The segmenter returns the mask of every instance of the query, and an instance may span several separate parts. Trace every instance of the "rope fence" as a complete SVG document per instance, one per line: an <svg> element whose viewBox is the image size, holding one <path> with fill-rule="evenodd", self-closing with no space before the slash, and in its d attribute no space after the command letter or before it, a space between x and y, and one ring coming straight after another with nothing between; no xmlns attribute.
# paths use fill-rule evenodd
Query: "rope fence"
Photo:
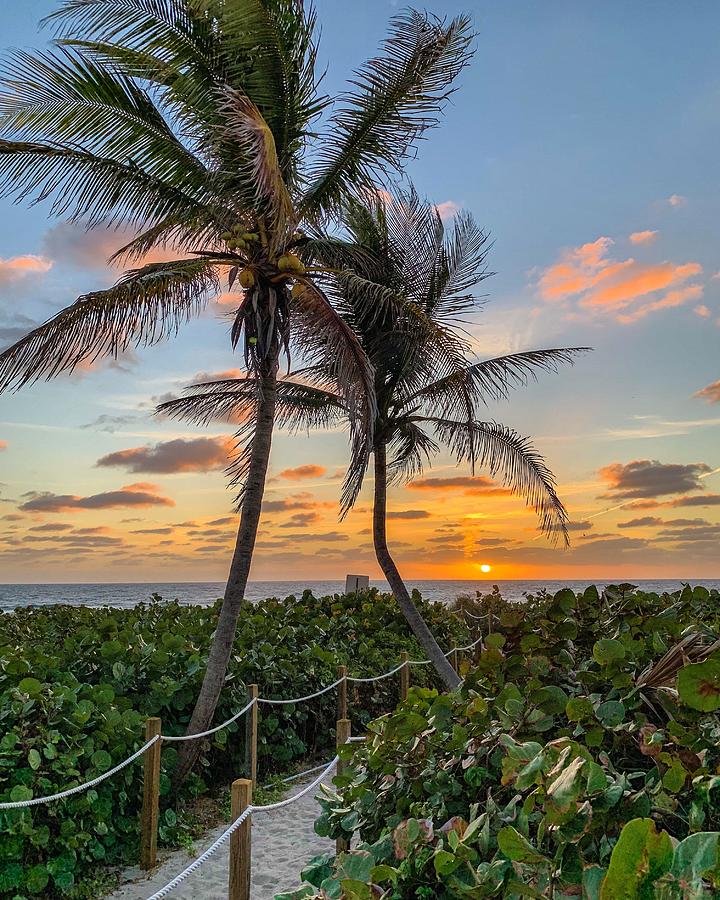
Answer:
<svg viewBox="0 0 720 900"><path fill-rule="evenodd" d="M208 737L222 730L249 713L246 723L246 770L250 777L233 782L231 794L233 803L233 822L206 851L170 882L147 900L161 900L199 868L230 839L229 900L249 900L250 874L250 821L252 813L282 808L296 801L317 786L336 764L341 775L343 763L337 756L330 762L284 779L289 782L322 770L318 777L291 798L264 806L253 806L251 802L252 792L256 784L258 743L258 708L259 704L286 705L309 701L338 688L336 747L366 739L351 736L348 706L347 683L361 684L374 683L399 674L399 700L406 700L409 691L411 666L432 664L432 660L411 660L407 652L402 652L397 666L377 676L367 677L348 676L346 666L338 666L338 679L331 684L303 697L283 699L260 697L257 684L248 685L248 703L230 718L220 724L202 732L183 735L166 735L161 733L161 720L154 716L146 721L145 743L127 758L94 779L51 795L24 800L0 802L0 811L20 809L57 801L89 789L110 778L139 758L144 756L143 799L141 818L141 868L148 870L157 865L157 849L162 743L196 740ZM458 672L458 654L473 650L481 643L482 637L465 647L456 647L446 653L454 669ZM339 840L337 850L342 853L348 847Z"/></svg>

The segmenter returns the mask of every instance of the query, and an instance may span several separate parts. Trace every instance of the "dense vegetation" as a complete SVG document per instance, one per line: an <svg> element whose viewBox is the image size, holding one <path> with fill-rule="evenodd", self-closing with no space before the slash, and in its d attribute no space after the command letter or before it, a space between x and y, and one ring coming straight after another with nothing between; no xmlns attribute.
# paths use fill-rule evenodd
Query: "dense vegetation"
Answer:
<svg viewBox="0 0 720 900"><path fill-rule="evenodd" d="M0 803L51 794L104 773L142 745L145 717L161 716L164 734L183 734L197 697L219 607L182 606L157 600L126 610L62 606L18 610L0 619ZM350 674L372 675L387 671L403 650L422 655L391 597L373 592L360 596L315 598L307 591L302 598L270 599L243 607L227 680L215 720L223 722L246 703L247 683L258 683L261 695L280 698L306 695L337 679L336 665L347 664ZM82 895L77 881L97 864L128 862L137 858L142 766L134 764L92 789L58 802L16 811L0 811L0 897ZM292 762L334 744L335 691L309 703L260 709L259 766L263 774L288 768ZM217 733L205 748L203 765L187 788L198 795L243 773L244 728L242 720ZM397 678L371 685L362 685L350 704L356 730L396 703ZM468 629L438 604L428 604L416 597L417 606L445 647L468 643ZM170 777L177 755L173 745L164 746L160 842L177 841L177 819L169 793ZM423 666L413 674L420 681L432 677Z"/></svg>
<svg viewBox="0 0 720 900"><path fill-rule="evenodd" d="M720 632L720 593L699 587L661 596L623 585L600 594L593 586L579 596L568 590L531 599L523 606L505 604L497 594L459 605L461 614L480 615L487 636L475 667L466 669L464 685L450 695L416 687L402 706L371 724L368 744L355 751L345 773L336 780L337 793L329 792L315 830L333 838L359 832L363 845L349 854L316 858L303 874L308 886L283 897L363 898L537 897L618 899L720 896L720 654L715 636Z"/></svg>

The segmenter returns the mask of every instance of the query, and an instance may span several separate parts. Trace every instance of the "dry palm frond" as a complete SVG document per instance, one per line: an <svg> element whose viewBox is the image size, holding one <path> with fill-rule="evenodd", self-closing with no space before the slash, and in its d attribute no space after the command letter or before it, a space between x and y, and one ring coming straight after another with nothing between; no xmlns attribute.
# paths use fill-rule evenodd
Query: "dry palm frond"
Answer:
<svg viewBox="0 0 720 900"><path fill-rule="evenodd" d="M647 667L637 678L635 683L637 688L666 689L674 690L677 674L684 666L693 663L701 662L720 649L720 640L713 640L713 635L699 631L689 631L658 660Z"/></svg>

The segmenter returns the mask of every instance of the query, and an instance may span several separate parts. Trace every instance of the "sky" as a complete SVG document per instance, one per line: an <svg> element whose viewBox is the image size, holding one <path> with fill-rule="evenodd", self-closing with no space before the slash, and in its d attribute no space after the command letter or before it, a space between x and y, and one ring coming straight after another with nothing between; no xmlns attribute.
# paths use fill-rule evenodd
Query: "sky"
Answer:
<svg viewBox="0 0 720 900"><path fill-rule="evenodd" d="M492 234L487 304L470 330L477 359L544 347L591 346L574 367L540 379L487 409L487 416L531 437L555 474L571 519L571 550L553 546L539 533L533 511L441 453L420 478L390 490L389 538L400 568L408 579L476 579L483 564L499 579L719 578L720 574L720 253L717 230L720 217L720 68L717 63L720 6L712 0L685 5L660 0L595 4L579 0L516 0L510 3L436 1L430 8L441 16L471 11L478 31L475 59L463 75L440 128L429 134L408 171L419 190L447 215L464 207ZM239 368L241 361L229 351L227 307L218 302L170 342L0 398L0 582L205 581L225 579L237 524L224 473L229 426L196 428L154 418L153 406L194 380ZM340 523L337 500L348 451L344 432L276 436L252 580L321 580L356 572L379 576L370 541L371 473L355 510ZM0 349L83 293L109 285L119 275L104 262L120 240L112 233L85 234L50 217L47 206L28 208L0 200ZM318 0L326 90L334 92L378 45L397 2ZM49 36L36 23L56 6L54 0L30 0L3 10L3 45L40 48Z"/></svg>

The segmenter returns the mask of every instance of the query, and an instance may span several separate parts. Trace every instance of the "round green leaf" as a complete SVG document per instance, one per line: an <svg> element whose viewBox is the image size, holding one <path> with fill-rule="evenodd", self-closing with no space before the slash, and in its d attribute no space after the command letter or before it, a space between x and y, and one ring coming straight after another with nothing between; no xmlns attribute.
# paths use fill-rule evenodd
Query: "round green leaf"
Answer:
<svg viewBox="0 0 720 900"><path fill-rule="evenodd" d="M43 685L37 678L31 677L26 677L21 680L18 685L18 690L31 696L37 696L41 694Z"/></svg>
<svg viewBox="0 0 720 900"><path fill-rule="evenodd" d="M623 645L620 641L613 639L600 639L595 644L593 648L593 655L596 661L601 665L607 665L613 662L619 661L625 657L625 649Z"/></svg>
<svg viewBox="0 0 720 900"><path fill-rule="evenodd" d="M597 717L606 727L611 728L621 724L625 717L625 707L623 703L619 701L605 701L599 705L596 713Z"/></svg>
<svg viewBox="0 0 720 900"><path fill-rule="evenodd" d="M720 660L713 657L703 662L689 665L682 668L678 675L678 690L680 698L683 702L694 709L706 712L710 712L720 708Z"/></svg>
<svg viewBox="0 0 720 900"><path fill-rule="evenodd" d="M93 766L102 772L110 768L112 764L112 759L109 753L104 750L99 750L92 754L91 761Z"/></svg>
<svg viewBox="0 0 720 900"><path fill-rule="evenodd" d="M591 701L585 697L574 697L567 701L565 708L566 716L570 721L579 722L589 718L593 713L593 706Z"/></svg>
<svg viewBox="0 0 720 900"><path fill-rule="evenodd" d="M49 881L49 874L47 868L43 865L34 865L24 872L24 886L31 894L40 894L45 888Z"/></svg>
<svg viewBox="0 0 720 900"><path fill-rule="evenodd" d="M28 752L28 763L31 769L36 770L40 767L42 761L40 754L37 749L33 748Z"/></svg>

